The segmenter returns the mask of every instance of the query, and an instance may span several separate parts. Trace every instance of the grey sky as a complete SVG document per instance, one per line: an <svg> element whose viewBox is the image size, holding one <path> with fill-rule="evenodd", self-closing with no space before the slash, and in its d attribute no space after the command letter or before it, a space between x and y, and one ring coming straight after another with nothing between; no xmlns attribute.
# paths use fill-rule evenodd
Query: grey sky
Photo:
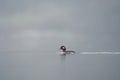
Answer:
<svg viewBox="0 0 120 80"><path fill-rule="evenodd" d="M119 34L120 34L119 30L120 30L119 24L120 25L119 20L120 22L120 9L119 11L120 5L120 1L118 0L64 0L33 0L0 0L0 45L1 43L0 48L2 50L41 50L46 51L44 50L52 51L56 51L59 47L61 45L66 45L69 49L73 49L79 51L120 51L120 42L119 44L120 39Z"/></svg>

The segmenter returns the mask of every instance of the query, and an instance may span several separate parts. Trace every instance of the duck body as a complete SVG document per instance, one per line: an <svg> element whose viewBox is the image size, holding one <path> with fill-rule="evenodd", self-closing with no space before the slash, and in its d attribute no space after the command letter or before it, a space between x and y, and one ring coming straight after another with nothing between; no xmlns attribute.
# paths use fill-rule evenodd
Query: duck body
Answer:
<svg viewBox="0 0 120 80"><path fill-rule="evenodd" d="M75 52L76 51L66 50L66 47L65 46L61 46L60 49L61 50L60 54L63 55L70 54L74 54Z"/></svg>

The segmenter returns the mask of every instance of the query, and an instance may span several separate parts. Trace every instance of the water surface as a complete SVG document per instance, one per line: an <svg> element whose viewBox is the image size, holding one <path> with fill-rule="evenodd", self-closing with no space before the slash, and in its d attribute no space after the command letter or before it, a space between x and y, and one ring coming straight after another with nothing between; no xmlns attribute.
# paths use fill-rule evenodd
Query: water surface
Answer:
<svg viewBox="0 0 120 80"><path fill-rule="evenodd" d="M87 52L88 54L79 54L62 56L58 54L54 53L49 53L31 52L1 52L0 55L0 80L120 80L120 55L118 54L90 54Z"/></svg>

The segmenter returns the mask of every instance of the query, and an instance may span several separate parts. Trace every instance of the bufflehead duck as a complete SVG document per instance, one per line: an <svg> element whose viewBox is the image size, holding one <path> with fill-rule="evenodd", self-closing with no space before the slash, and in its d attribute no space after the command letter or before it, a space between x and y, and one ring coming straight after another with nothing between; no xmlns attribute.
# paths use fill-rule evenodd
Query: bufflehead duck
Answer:
<svg viewBox="0 0 120 80"><path fill-rule="evenodd" d="M76 52L74 51L66 50L66 47L65 46L61 46L60 48L62 56L63 55L70 54L74 54Z"/></svg>

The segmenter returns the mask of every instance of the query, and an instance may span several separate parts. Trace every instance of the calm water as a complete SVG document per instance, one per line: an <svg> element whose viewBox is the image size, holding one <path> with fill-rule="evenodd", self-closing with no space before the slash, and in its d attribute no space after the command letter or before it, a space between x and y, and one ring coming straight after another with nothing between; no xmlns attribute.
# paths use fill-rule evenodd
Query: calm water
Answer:
<svg viewBox="0 0 120 80"><path fill-rule="evenodd" d="M1 52L0 55L0 80L120 80L120 54L79 54L63 56L60 55L55 53L44 53L34 52L30 53L16 52L9 52L11 53L5 52Z"/></svg>

